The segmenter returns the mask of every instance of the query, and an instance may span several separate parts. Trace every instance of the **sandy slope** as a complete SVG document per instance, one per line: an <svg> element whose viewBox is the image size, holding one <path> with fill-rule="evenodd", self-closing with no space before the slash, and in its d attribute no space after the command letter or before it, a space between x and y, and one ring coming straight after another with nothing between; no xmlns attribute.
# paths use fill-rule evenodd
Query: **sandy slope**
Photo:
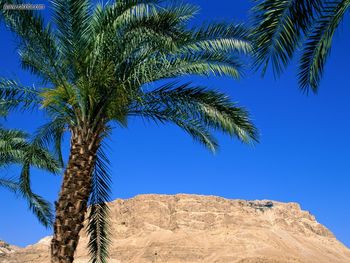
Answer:
<svg viewBox="0 0 350 263"><path fill-rule="evenodd" d="M283 203L272 201L255 201L233 200L210 196L185 195L181 194L176 196L158 195L142 195L126 200L117 200L111 203L113 243L111 247L111 263L183 263L289 263L350 263L350 250L338 241L328 229L318 223L310 213L301 210L297 203ZM13 253L6 253L0 254L0 263L46 263L50 261L48 255L50 238L45 238L38 243L23 249L18 249ZM89 262L86 247L87 238L83 232L75 262L80 263Z"/></svg>

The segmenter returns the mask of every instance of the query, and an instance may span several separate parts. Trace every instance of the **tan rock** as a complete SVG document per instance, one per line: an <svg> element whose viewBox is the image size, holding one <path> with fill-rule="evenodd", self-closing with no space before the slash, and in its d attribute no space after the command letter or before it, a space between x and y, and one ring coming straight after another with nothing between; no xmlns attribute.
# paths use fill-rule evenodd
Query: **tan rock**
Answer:
<svg viewBox="0 0 350 263"><path fill-rule="evenodd" d="M301 210L299 205L295 203L284 203L266 200L258 201L230 200L218 197L178 194L180 195L142 195L126 200L117 200L110 203L111 213L111 225L112 239L110 263L243 263L350 263L350 250L338 241L328 229L316 221L314 217L308 212ZM49 247L50 237L43 239L36 244L7 253L0 254L0 263L49 263ZM88 263L88 255L86 247L87 241L87 236L83 232L76 256L75 263Z"/></svg>

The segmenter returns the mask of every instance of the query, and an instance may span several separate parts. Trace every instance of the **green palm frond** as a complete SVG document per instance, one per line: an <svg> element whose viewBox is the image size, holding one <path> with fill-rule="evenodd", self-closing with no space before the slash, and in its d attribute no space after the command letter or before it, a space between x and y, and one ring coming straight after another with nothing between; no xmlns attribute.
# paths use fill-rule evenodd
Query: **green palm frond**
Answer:
<svg viewBox="0 0 350 263"><path fill-rule="evenodd" d="M193 7L185 5L168 8L165 9L157 7L156 1L140 1L121 13L118 4L108 6L104 9L101 7L97 8L93 20L94 35L91 39L94 44L93 56L91 59L96 67L98 62L95 58L97 55L115 58L120 63L118 68L115 68L116 72L123 71L123 67L128 66L125 62L138 60L134 56L145 48L153 47L152 52L158 52L164 48L167 50L175 49L177 41L183 41L189 34L183 28L184 17L189 17L194 12ZM151 52L146 52L147 56L150 57Z"/></svg>
<svg viewBox="0 0 350 263"><path fill-rule="evenodd" d="M185 42L190 37L190 33L185 30L184 22L195 14L196 10L193 6L186 5L170 7L163 9L155 9L155 13L144 17L132 23L128 23L125 27L118 28L117 32L118 38L122 39L139 39L140 35L145 34L145 36L150 33L155 34L158 39L153 38L149 35L144 44L151 44L153 40L158 42L159 40L164 41L162 44L158 45L158 51L165 50L174 50L180 44ZM123 45L123 49L129 47ZM141 46L144 43L140 42Z"/></svg>
<svg viewBox="0 0 350 263"><path fill-rule="evenodd" d="M168 27L181 27L195 15L198 11L198 7L188 4L183 3L179 5L175 5L170 3L163 7L158 4L157 1L148 1L148 3L142 3L142 1L134 5L120 14L115 22L116 29L121 30L129 29L136 26L140 25L141 26L147 24L153 27L156 25L154 22L160 23L159 28L160 30L164 29Z"/></svg>
<svg viewBox="0 0 350 263"><path fill-rule="evenodd" d="M188 50L188 52L176 53L165 55L160 54L152 59L150 59L145 63L139 62L139 65L134 67L133 71L130 71L128 75L128 82L132 82L141 85L164 79L174 78L187 75L210 76L229 76L238 79L243 73L244 68L242 63L238 57L236 56L225 53L208 51L198 52Z"/></svg>
<svg viewBox="0 0 350 263"><path fill-rule="evenodd" d="M202 51L220 51L218 52L227 51L232 51L241 52L245 54L250 54L252 47L250 37L250 30L242 24L215 23L213 24L204 25L198 29L194 29L192 35L182 48L186 50L189 48L192 50L196 49Z"/></svg>
<svg viewBox="0 0 350 263"><path fill-rule="evenodd" d="M51 227L53 220L53 215L52 208L51 204L40 196L32 192L30 184L30 168L29 164L24 164L20 177L18 190L21 194L24 199L28 202L28 207L34 214L38 219L40 223L47 227Z"/></svg>
<svg viewBox="0 0 350 263"><path fill-rule="evenodd" d="M168 109L162 109L157 107L151 107L150 105L144 107L141 109L134 109L130 110L130 116L139 116L145 119L153 121L153 122L165 124L169 122L173 123L182 129L190 135L193 139L195 141L199 142L209 150L214 153L218 150L218 143L216 139L213 135L208 127L199 120L195 119L191 116L186 114L182 114L182 113L170 108Z"/></svg>
<svg viewBox="0 0 350 263"><path fill-rule="evenodd" d="M333 37L336 30L343 18L345 13L349 8L350 4L350 0L341 0L343 1L328 2L324 7L320 16L316 20L313 27L308 35L302 54L300 61L299 74L299 82L302 89L307 91L310 87L313 92L317 92L320 81L324 71L324 67L331 48Z"/></svg>
<svg viewBox="0 0 350 263"><path fill-rule="evenodd" d="M252 38L254 41L254 46L257 54L255 64L258 67L263 67L263 73L265 72L270 62L271 63L275 74L279 74L289 63L302 39L303 35L309 28L318 12L322 6L322 0L256 0L257 5L253 8L254 24L254 30Z"/></svg>
<svg viewBox="0 0 350 263"><path fill-rule="evenodd" d="M59 162L46 148L34 144L30 144L26 147L25 152L25 159L27 163L31 166L36 167L36 168L45 170L51 173L56 174L61 171L61 166Z"/></svg>
<svg viewBox="0 0 350 263"><path fill-rule="evenodd" d="M64 1L56 0L52 0L53 11L54 13L53 18L57 27L56 36L59 42L59 46L60 56L62 57L62 61L66 68L68 67L67 76L68 74L70 80L74 80L77 75L84 70L83 66L89 39L91 26L90 28L91 12L90 1L86 0L68 0Z"/></svg>
<svg viewBox="0 0 350 263"><path fill-rule="evenodd" d="M6 4L25 4L25 2L21 0L0 0L0 9L1 11L0 20L3 19L7 27L19 37L19 49L23 67L30 70L40 76L46 81L58 84L63 77L63 73L60 65L59 56L54 36L52 34L50 25L45 26L43 17L41 16L39 12L31 10L16 10L18 11L7 10L2 7Z"/></svg>
<svg viewBox="0 0 350 263"><path fill-rule="evenodd" d="M223 24L217 24L205 27L193 32L192 36L185 36L180 40L171 39L169 46L174 45L180 47L173 49L170 48L166 54L159 52L159 46L163 46L168 41L152 31L150 33L150 42L155 44L152 46L142 39L134 44L134 40L130 39L123 44L130 47L133 64L129 65L127 74L124 74L128 81L136 81L139 85L165 78L174 78L183 75L207 75L228 76L238 78L243 74L243 66L238 55L233 53L241 53L248 54L251 50L248 34L249 31L241 25Z"/></svg>
<svg viewBox="0 0 350 263"><path fill-rule="evenodd" d="M48 114L52 119L59 118L67 118L69 123L73 124L77 123L77 119L82 117L83 104L81 98L81 90L74 85L67 84L63 84L54 88L48 88L42 89L39 95L41 100L40 103L40 107L45 109Z"/></svg>
<svg viewBox="0 0 350 263"><path fill-rule="evenodd" d="M109 210L108 204L110 192L111 179L110 170L110 163L107 156L101 147L98 152L92 179L92 189L89 202L90 206L90 209L88 217L87 231L89 235L89 241L88 245L89 251L91 257L90 261L93 263L106 263L108 258L108 248L111 241L110 239Z"/></svg>
<svg viewBox="0 0 350 263"><path fill-rule="evenodd" d="M37 88L36 90L35 87L27 87L23 86L16 81L10 79L0 78L0 116L5 116L11 111L17 109L25 110L32 109L36 106L39 100Z"/></svg>
<svg viewBox="0 0 350 263"><path fill-rule="evenodd" d="M0 167L13 164L18 164L23 166L19 179L12 179L0 178L0 186L4 186L17 193L20 193L23 198L27 200L29 208L37 217L42 224L47 227L51 225L53 217L51 206L49 203L40 196L32 192L30 184L30 168L31 166L46 170L52 173L56 173L60 170L60 166L57 160L45 149L29 143L27 134L21 131L15 130L8 130L0 127Z"/></svg>
<svg viewBox="0 0 350 263"><path fill-rule="evenodd" d="M10 190L11 191L16 193L19 187L18 182L11 178L7 178L1 177L0 180L0 187L4 187ZM0 166L1 168L1 164Z"/></svg>
<svg viewBox="0 0 350 263"><path fill-rule="evenodd" d="M37 168L46 170L53 173L57 173L60 169L60 166L57 161L50 153L46 148L30 142L27 134L21 131L17 130L8 130L0 127L0 165L2 166L8 164L21 164L26 163Z"/></svg>
<svg viewBox="0 0 350 263"><path fill-rule="evenodd" d="M159 1L118 1L112 5L97 5L93 13L91 20L91 35L90 40L92 48L89 59L93 65L100 62L98 61L109 56L115 57L120 52L117 52L120 47L121 39L129 33L131 25L129 25L133 20L134 19L140 20L143 16L149 16L157 11L156 6ZM129 30L123 30L128 24ZM134 23L134 27L138 25Z"/></svg>
<svg viewBox="0 0 350 263"><path fill-rule="evenodd" d="M161 1L155 0L142 0L140 1L118 1L114 4L107 7L105 15L103 20L101 20L102 24L100 22L99 25L105 28L103 29L100 26L100 30L109 30L112 27L114 31L121 27L125 27L133 23L136 23L142 19L153 16L157 15L159 11L159 5Z"/></svg>
<svg viewBox="0 0 350 263"><path fill-rule="evenodd" d="M330 52L334 34L344 16L349 9L350 4L350 0L256 0L257 5L253 8L253 18L255 23L255 27L252 37L256 55L255 58L255 67L263 67L263 74L271 63L274 73L280 74L285 68L301 47L301 56L299 62L299 66L298 75L300 88L307 93L310 90L316 94L324 71L325 64Z"/></svg>
<svg viewBox="0 0 350 263"><path fill-rule="evenodd" d="M9 130L5 129L0 126L0 169L15 163L19 163L23 161L24 154L23 150L27 145L26 140L28 136L24 132L17 130ZM19 184L15 178L9 178L2 176L0 179L0 187L4 187L15 193L19 190Z"/></svg>
<svg viewBox="0 0 350 263"><path fill-rule="evenodd" d="M215 142L207 131L211 129L218 130L231 136L235 136L246 143L253 142L258 140L258 135L256 129L250 120L247 112L242 108L238 107L225 95L219 92L200 87L192 87L188 84L178 85L171 83L153 91L146 93L140 97L139 102L132 106L129 113L131 115L139 115L159 121L171 121L187 131L193 131L193 134L199 134L201 138L197 139L202 142L211 141L213 143L203 144L215 151ZM188 128L183 124L188 123Z"/></svg>
<svg viewBox="0 0 350 263"><path fill-rule="evenodd" d="M227 76L238 78L243 74L243 67L239 57L236 53L240 53L249 54L251 47L248 37L248 31L241 25L232 25L218 24L210 27L208 26L189 34L186 30L182 37L178 39L160 34L158 29L142 28L143 38L139 38L142 32L138 32L138 38L127 38L125 42L119 46L125 46L129 49L122 61L131 61L126 64L121 64L117 72L124 72L123 77L128 82L136 83L140 85L166 78L173 78L185 75L200 75L207 76L211 75L220 76ZM175 30L174 35L180 36ZM165 47L162 53L161 47ZM157 25L157 23L151 23Z"/></svg>
<svg viewBox="0 0 350 263"><path fill-rule="evenodd" d="M17 130L8 130L0 127L0 167L16 163L19 163L23 162L25 152L28 146L27 140L28 136L27 134L21 131Z"/></svg>
<svg viewBox="0 0 350 263"><path fill-rule="evenodd" d="M63 166L62 147L63 136L67 128L69 123L66 118L57 117L50 122L45 124L38 128L34 136L33 140L33 144L39 147L50 148L50 145L53 145L53 151L59 162L61 167Z"/></svg>

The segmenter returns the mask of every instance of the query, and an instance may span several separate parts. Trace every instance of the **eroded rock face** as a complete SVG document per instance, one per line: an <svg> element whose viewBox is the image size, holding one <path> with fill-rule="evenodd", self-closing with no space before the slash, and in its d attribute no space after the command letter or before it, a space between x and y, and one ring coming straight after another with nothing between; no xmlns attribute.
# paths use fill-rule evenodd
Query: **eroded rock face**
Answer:
<svg viewBox="0 0 350 263"><path fill-rule="evenodd" d="M0 258L3 255L7 254L14 253L18 248L9 244L5 242L0 240Z"/></svg>
<svg viewBox="0 0 350 263"><path fill-rule="evenodd" d="M283 203L272 201L254 201L232 200L211 196L183 195L142 195L126 200L117 200L111 203L111 231L113 235L111 249L111 263L208 263L301 263L350 263L350 250L340 243L329 230L317 222L314 217L308 212L301 210L299 205L295 203ZM49 248L50 238L45 238L36 244L23 249L17 249L12 253L5 253L0 259L0 263L45 263L49 262ZM82 232L75 263L88 263L88 255L86 247L87 241L86 235Z"/></svg>

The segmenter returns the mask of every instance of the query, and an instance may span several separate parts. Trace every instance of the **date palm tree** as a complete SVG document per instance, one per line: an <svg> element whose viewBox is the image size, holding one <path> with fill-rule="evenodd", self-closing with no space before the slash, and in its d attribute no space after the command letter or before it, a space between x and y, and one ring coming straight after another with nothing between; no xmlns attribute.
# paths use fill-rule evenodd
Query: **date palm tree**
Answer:
<svg viewBox="0 0 350 263"><path fill-rule="evenodd" d="M275 73L280 74L292 59L301 46L301 53L299 61L298 77L301 90L317 92L324 70L325 64L331 49L333 37L346 12L350 10L350 0L256 0L257 4L253 9L253 16L255 27L254 39L257 54L256 59L256 66L262 66L264 72L270 63L271 63Z"/></svg>
<svg viewBox="0 0 350 263"><path fill-rule="evenodd" d="M30 181L30 168L31 166L48 171L52 173L57 173L60 168L59 162L45 149L29 143L27 134L18 130L10 130L0 127L0 168L3 173L7 166L14 165L20 165L23 167L20 175L18 179L14 178L15 177L7 178L1 174L0 179L0 186L19 194L27 200L30 209L44 226L49 227L52 225L53 215L50 203L45 200L40 196L32 192Z"/></svg>
<svg viewBox="0 0 350 263"><path fill-rule="evenodd" d="M88 223L89 245L92 262L106 262L108 254L108 206L104 203L108 200L110 176L108 169L109 162L102 145L115 128L127 127L129 117L139 117L158 123L174 123L213 152L219 147L211 132L220 131L247 143L257 142L257 132L250 120L247 111L233 103L224 93L188 83L183 85L177 78L190 75L209 76L224 76L239 78L242 73L244 57L251 52L248 30L242 25L226 23L215 23L189 28L188 23L198 11L197 7L172 1L150 0L118 0L105 4L95 4L87 0L51 0L54 26L45 23L39 12L28 10L15 11L1 8L3 20L9 29L17 35L21 65L43 79L43 88L24 87L14 80L3 79L0 84L3 102L2 110L7 111L20 107L39 107L46 112L50 121L38 130L35 141L37 145L54 145L56 153L60 156L62 135L67 131L70 135L70 151L58 200L56 204L56 216L54 224L54 233L51 245L51 263L72 263L89 203ZM23 2L0 0L2 4L18 4Z"/></svg>

